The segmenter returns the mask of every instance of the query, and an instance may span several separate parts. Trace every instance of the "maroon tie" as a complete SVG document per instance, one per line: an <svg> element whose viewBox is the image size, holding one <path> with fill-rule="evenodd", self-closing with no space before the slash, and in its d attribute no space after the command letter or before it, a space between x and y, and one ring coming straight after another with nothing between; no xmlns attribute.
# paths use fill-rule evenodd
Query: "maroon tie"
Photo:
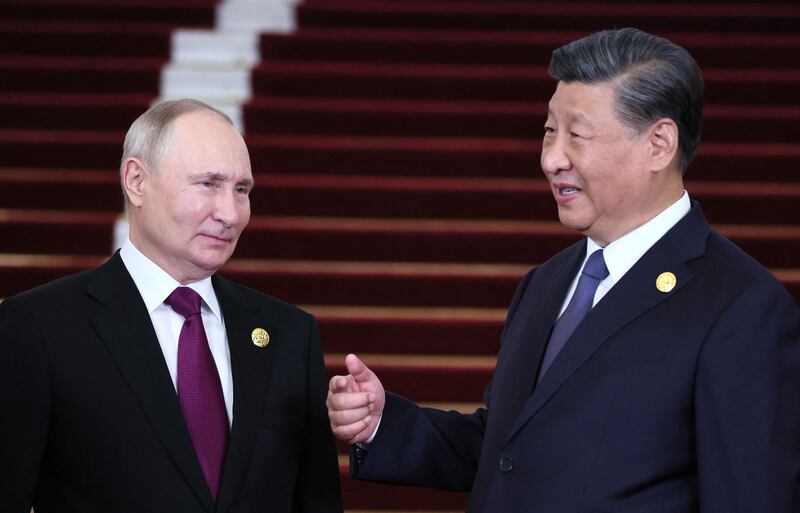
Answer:
<svg viewBox="0 0 800 513"><path fill-rule="evenodd" d="M177 390L180 404L196 454L214 499L216 501L222 466L228 438L228 421L222 389L218 372L210 350L200 314L201 297L189 287L177 287L164 302L185 318L179 337Z"/></svg>

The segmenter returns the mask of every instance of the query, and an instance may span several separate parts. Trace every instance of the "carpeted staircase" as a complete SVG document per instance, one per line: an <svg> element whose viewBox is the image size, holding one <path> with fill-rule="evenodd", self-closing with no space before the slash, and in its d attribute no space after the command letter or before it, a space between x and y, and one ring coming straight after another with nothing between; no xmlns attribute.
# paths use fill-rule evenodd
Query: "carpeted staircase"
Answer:
<svg viewBox="0 0 800 513"><path fill-rule="evenodd" d="M579 238L561 227L537 161L546 104L554 88L545 68L552 49L596 29L632 25L661 34L687 47L703 67L707 91L705 128L700 153L689 171L687 187L716 228L762 262L800 299L800 30L800 7L793 1L698 3L484 1L476 0L306 0L296 9L299 28L294 34L261 36L262 61L252 72L253 99L244 108L244 119L257 185L251 200L254 217L224 275L308 308L320 318L329 372L342 372L344 353L357 351L391 389L425 403L467 411L477 407L491 374L505 311L516 283L526 270ZM125 128L159 93L159 71L168 59L172 29L213 24L214 0L0 0L0 298L55 278L96 265L107 257L121 201L117 170ZM463 509L467 495L349 481L342 456L342 486L349 511L452 511Z"/></svg>

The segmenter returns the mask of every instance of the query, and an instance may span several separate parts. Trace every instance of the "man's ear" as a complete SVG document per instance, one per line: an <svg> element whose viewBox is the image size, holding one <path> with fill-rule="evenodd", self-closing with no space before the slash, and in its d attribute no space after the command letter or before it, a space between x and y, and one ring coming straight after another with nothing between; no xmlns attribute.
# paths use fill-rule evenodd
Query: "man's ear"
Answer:
<svg viewBox="0 0 800 513"><path fill-rule="evenodd" d="M654 171L659 171L667 168L676 163L679 149L679 131L675 121L665 118L657 121L651 126L648 132L649 148L649 156L652 162L651 169Z"/></svg>
<svg viewBox="0 0 800 513"><path fill-rule="evenodd" d="M146 173L143 162L139 158L133 157L126 159L122 167L122 184L129 201L134 206L141 206L143 199L143 184L145 179Z"/></svg>

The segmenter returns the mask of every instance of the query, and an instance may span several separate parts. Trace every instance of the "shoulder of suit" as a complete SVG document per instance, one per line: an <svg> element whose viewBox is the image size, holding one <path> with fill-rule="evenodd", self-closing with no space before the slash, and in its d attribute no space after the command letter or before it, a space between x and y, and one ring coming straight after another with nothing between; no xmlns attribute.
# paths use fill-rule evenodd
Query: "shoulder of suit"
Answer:
<svg viewBox="0 0 800 513"><path fill-rule="evenodd" d="M94 269L90 269L81 272L65 276L18 293L6 299L4 302L12 302L21 305L40 305L56 302L65 303L74 302L78 297L82 296L90 275Z"/></svg>
<svg viewBox="0 0 800 513"><path fill-rule="evenodd" d="M707 241L706 253L701 257L686 263L695 277L691 285L699 288L709 309L713 309L712 304L726 305L733 298L752 293L768 294L771 301L795 303L794 299L780 280L759 262L729 240L712 229Z"/></svg>
<svg viewBox="0 0 800 513"><path fill-rule="evenodd" d="M738 280L767 281L778 281L772 273L752 256L748 254L732 242L712 229L708 239L707 254L708 265L716 268L720 271L731 276L736 276Z"/></svg>
<svg viewBox="0 0 800 513"><path fill-rule="evenodd" d="M290 316L313 317L311 314L300 308L275 297L253 288L229 280L219 275L215 275L215 281L222 287L226 288L228 292L237 297L239 300L249 304L257 304L262 308L266 308L279 311L281 315Z"/></svg>

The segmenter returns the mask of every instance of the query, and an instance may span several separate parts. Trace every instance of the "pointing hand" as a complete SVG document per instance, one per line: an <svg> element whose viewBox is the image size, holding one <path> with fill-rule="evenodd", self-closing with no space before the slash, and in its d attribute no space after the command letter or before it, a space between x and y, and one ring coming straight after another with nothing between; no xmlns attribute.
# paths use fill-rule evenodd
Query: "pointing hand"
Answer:
<svg viewBox="0 0 800 513"><path fill-rule="evenodd" d="M345 360L348 376L334 376L330 381L326 404L327 404L332 432L340 440L349 444L365 442L372 436L376 429L385 404L385 391L379 379L355 354L348 354Z"/></svg>

